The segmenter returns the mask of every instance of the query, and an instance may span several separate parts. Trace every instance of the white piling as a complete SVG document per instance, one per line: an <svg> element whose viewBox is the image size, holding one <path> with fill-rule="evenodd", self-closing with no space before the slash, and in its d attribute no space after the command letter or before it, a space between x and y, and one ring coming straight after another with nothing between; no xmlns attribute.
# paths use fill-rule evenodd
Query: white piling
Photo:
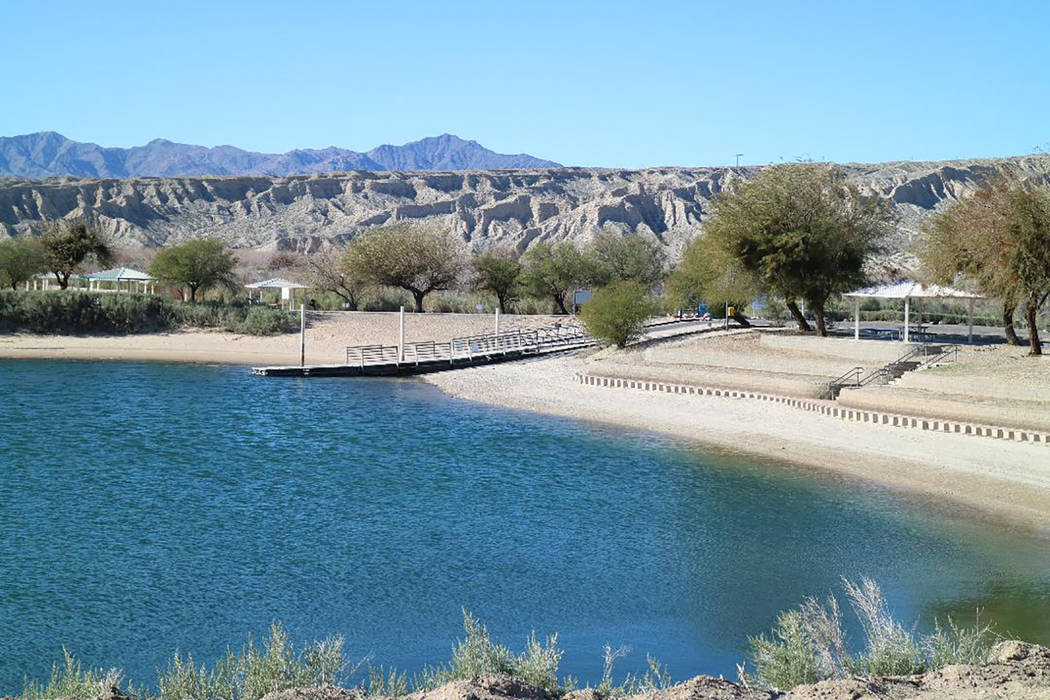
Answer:
<svg viewBox="0 0 1050 700"><path fill-rule="evenodd" d="M305 364L305 330L306 324L305 307L305 303L300 304L300 365L302 368Z"/></svg>
<svg viewBox="0 0 1050 700"><path fill-rule="evenodd" d="M405 333L405 329L404 306L401 306L399 314L399 339L398 354L399 362L404 360Z"/></svg>
<svg viewBox="0 0 1050 700"><path fill-rule="evenodd" d="M500 332L500 311L497 306L495 313L495 334L497 341L498 345L498 339Z"/></svg>

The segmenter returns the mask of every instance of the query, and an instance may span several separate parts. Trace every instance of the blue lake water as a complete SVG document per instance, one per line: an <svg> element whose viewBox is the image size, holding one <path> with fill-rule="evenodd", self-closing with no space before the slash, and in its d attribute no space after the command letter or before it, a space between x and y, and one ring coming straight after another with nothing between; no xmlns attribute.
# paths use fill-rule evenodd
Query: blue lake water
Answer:
<svg viewBox="0 0 1050 700"><path fill-rule="evenodd" d="M466 607L501 640L519 648L529 631L557 632L566 652L562 670L593 682L600 674L603 643L633 648L619 671L641 669L647 651L668 665L676 680L703 672L733 675L746 650L746 636L768 629L776 613L808 595L834 591L841 575L876 577L900 617L929 625L935 615L971 616L978 606L1000 622L1000 632L1050 642L1050 552L1045 538L857 481L690 447L658 436L452 400L418 380L258 379L239 367L106 362L0 361L0 678L0 694L20 691L24 675L42 678L64 645L92 666L122 666L133 680L148 687L175 648L209 661L280 619L299 642L339 633L354 658L372 652L377 662L413 670L446 659Z"/></svg>

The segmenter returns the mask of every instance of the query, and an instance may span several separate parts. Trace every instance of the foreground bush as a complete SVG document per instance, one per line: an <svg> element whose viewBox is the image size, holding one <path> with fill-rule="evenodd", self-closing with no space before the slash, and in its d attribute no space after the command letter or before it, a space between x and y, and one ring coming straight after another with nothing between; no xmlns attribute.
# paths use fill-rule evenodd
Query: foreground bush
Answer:
<svg viewBox="0 0 1050 700"><path fill-rule="evenodd" d="M960 627L949 618L946 628L937 623L933 634L917 635L893 618L880 589L872 580L865 578L858 584L844 579L843 584L850 606L858 619L864 634L864 649L854 655L847 651L839 606L834 596L830 596L825 603L809 597L796 609L781 613L771 634L748 638L757 682L766 687L788 690L796 685L852 676L883 676L916 674L955 664L976 664L985 661L994 641L989 626Z"/></svg>
<svg viewBox="0 0 1050 700"><path fill-rule="evenodd" d="M658 303L648 295L646 290L640 283L632 281L616 281L597 291L587 303L583 305L580 315L588 331L594 337L622 348L631 341L641 336L647 320L659 311Z"/></svg>
<svg viewBox="0 0 1050 700"><path fill-rule="evenodd" d="M271 335L296 328L296 322L292 314L268 307L212 303L198 305L172 301L162 297L139 294L96 294L74 291L22 291L0 290L0 331L51 334L76 334L99 333L129 334L160 331L178 328L213 328L253 335Z"/></svg>
<svg viewBox="0 0 1050 700"><path fill-rule="evenodd" d="M297 687L333 685L342 681L347 664L343 651L343 639L338 637L315 642L297 653L282 625L274 624L271 628L269 638L258 648L251 639L239 654L230 651L209 670L203 664L198 668L191 654L183 657L176 653L165 670L160 672L158 683L161 699L166 700L258 700L271 692Z"/></svg>
<svg viewBox="0 0 1050 700"><path fill-rule="evenodd" d="M372 665L370 654L351 666L344 653L344 639L335 636L297 650L280 624L271 625L269 637L258 646L251 640L237 653L230 650L211 666L198 663L191 654L175 653L164 669L158 670L158 700L259 700L268 693L291 688L334 686L351 687L365 698L398 697L420 691L429 691L448 682L472 679L481 674L500 674L561 696L577 686L572 678L559 679L558 672L563 652L557 645L556 634L541 641L534 632L527 638L524 650L516 653L508 647L493 641L485 625L464 610L464 636L453 644L451 661L438 667L428 667L413 678L405 672ZM63 698L95 700L102 690L121 687L122 673L115 669L108 672L84 670L72 654L64 651L64 664L54 666L48 684L26 682L22 700L55 700ZM668 688L672 682L668 669L647 655L648 670L640 676L628 674L619 685L612 684L614 662L628 652L625 647L614 651L606 646L602 683L596 688L603 696L618 696ZM124 687L127 695L146 698L131 687Z"/></svg>

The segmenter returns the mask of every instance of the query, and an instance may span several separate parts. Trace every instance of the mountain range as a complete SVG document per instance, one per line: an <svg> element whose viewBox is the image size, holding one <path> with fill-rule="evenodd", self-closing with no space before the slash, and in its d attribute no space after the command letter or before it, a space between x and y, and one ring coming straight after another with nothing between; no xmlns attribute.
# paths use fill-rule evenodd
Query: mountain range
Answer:
<svg viewBox="0 0 1050 700"><path fill-rule="evenodd" d="M319 149L298 149L279 154L253 152L226 145L211 148L156 139L144 145L129 148L107 147L71 140L52 130L10 137L0 137L0 176L35 178L66 176L85 178L119 178L241 175L265 175L280 176L352 171L444 171L522 169L560 167L558 163L524 154L509 155L494 152L473 141L448 134L426 138L399 146L382 145L362 153L335 147Z"/></svg>

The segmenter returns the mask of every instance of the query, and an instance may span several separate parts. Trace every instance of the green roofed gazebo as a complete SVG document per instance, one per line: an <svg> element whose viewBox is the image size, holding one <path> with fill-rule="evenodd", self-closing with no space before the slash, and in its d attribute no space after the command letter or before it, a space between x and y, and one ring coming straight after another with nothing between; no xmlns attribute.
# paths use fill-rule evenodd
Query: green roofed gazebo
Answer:
<svg viewBox="0 0 1050 700"><path fill-rule="evenodd" d="M854 326L854 339L860 340L860 298L904 299L904 324L902 338L903 342L910 342L910 303L912 299L921 298L952 299L964 299L968 301L968 343L973 341L973 310L974 300L985 298L977 294L944 286L931 284L929 285L910 280L864 288L846 293L842 296L853 298L855 303Z"/></svg>
<svg viewBox="0 0 1050 700"><path fill-rule="evenodd" d="M102 292L139 291L146 293L153 293L154 289L155 278L143 272L127 267L118 267L89 274L85 276L88 282L89 290ZM109 284L113 284L113 288L108 288ZM124 290L121 285L125 285Z"/></svg>

